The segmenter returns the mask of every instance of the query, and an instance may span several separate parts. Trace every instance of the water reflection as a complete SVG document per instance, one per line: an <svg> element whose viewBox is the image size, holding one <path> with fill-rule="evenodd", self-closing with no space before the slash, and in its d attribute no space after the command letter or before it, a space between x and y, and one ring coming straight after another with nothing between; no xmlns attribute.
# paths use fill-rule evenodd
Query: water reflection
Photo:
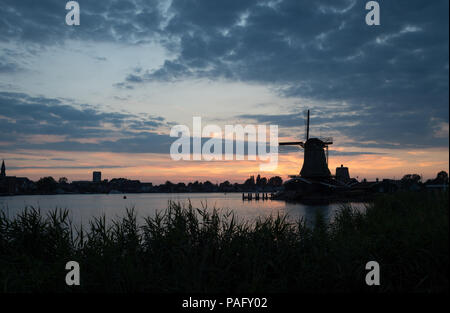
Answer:
<svg viewBox="0 0 450 313"><path fill-rule="evenodd" d="M237 216L239 220L248 220L252 221L259 217L281 214L287 214L290 220L295 221L302 217L306 219L308 224L313 223L318 210L327 219L332 219L336 211L340 208L340 204L320 205L309 205L290 203L278 200L242 201L241 193L182 193L176 194L158 193L150 194L127 194L126 200L121 194L69 195L40 195L5 197L0 197L0 209L12 217L26 207L32 206L40 209L45 213L56 208L67 208L74 222L83 224L95 217L105 214L107 219L122 217L125 212L126 208L134 208L140 220L148 216L153 216L157 210L161 211L167 208L169 201L179 202L185 205L190 201L193 207L212 209L221 209L222 214L232 210ZM357 209L364 210L364 204L353 204Z"/></svg>

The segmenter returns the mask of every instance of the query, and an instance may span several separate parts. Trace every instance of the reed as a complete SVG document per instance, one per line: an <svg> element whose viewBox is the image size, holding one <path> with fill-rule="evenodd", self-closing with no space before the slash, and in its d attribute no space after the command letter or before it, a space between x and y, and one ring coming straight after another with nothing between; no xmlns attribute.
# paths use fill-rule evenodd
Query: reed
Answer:
<svg viewBox="0 0 450 313"><path fill-rule="evenodd" d="M305 219L292 223L284 215L271 216L251 222L239 222L234 214L213 210L193 208L191 204L169 203L167 210L138 223L134 209L127 210L125 216L110 223L104 217L92 219L88 227L73 225L66 210L57 209L44 216L39 209L27 208L21 213L9 219L3 211L0 215L0 287L3 292L207 292L435 292L448 291L449 246L448 193L433 194L421 193L399 193L379 197L369 204L365 212L361 213L344 204L331 223L318 214L312 227L307 226ZM371 287L365 285L365 263L375 259L381 266L381 286ZM81 269L81 285L69 287L65 283L65 263L71 260L79 262Z"/></svg>

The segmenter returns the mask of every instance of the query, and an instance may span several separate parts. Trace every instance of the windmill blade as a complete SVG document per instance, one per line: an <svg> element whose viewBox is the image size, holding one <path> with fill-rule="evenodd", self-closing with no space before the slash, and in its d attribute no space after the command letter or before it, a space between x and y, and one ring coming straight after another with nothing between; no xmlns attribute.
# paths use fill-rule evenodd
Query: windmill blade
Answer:
<svg viewBox="0 0 450 313"><path fill-rule="evenodd" d="M303 142L299 141L294 141L296 142L280 142L279 144L280 146L285 145L303 145Z"/></svg>
<svg viewBox="0 0 450 313"><path fill-rule="evenodd" d="M305 110L303 111L304 117L305 133L305 140L306 142L309 138L309 110Z"/></svg>
<svg viewBox="0 0 450 313"><path fill-rule="evenodd" d="M309 134L310 118L310 110L308 109L306 113L306 142L309 138Z"/></svg>
<svg viewBox="0 0 450 313"><path fill-rule="evenodd" d="M298 141L294 141L296 142L280 142L279 145L280 146L294 145L298 145L302 147L303 149L304 145L304 142Z"/></svg>

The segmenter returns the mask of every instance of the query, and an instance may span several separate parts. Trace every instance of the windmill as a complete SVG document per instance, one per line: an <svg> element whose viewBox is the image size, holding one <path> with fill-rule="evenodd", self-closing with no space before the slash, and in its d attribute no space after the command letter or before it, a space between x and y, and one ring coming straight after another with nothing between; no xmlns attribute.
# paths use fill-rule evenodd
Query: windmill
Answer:
<svg viewBox="0 0 450 313"><path fill-rule="evenodd" d="M333 142L332 138L309 138L310 111L308 109L307 113L306 128L306 141L283 142L279 143L280 146L289 145L298 145L304 149L304 160L302 168L299 175L303 178L327 178L331 176L328 166L328 146L334 143Z"/></svg>

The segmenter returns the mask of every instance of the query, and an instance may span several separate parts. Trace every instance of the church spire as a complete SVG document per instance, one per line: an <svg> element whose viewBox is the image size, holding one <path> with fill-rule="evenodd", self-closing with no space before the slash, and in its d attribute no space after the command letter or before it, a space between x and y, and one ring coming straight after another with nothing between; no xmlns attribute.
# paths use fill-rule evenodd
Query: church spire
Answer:
<svg viewBox="0 0 450 313"><path fill-rule="evenodd" d="M5 177L6 175L5 163L4 160L2 161L1 170L0 177Z"/></svg>

